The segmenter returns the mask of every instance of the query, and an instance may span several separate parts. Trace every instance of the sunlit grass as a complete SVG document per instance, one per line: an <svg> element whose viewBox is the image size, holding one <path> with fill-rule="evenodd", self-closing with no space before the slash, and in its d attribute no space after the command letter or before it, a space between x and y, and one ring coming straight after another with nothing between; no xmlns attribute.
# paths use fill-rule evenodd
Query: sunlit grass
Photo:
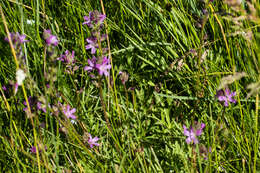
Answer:
<svg viewBox="0 0 260 173"><path fill-rule="evenodd" d="M25 34L29 42L22 45L23 63L19 62L25 69L27 76L24 82L24 90L20 86L16 95L9 81L15 83L17 66L8 42L4 41L7 32L3 19L0 26L1 42L0 78L1 82L0 155L0 172L155 172L256 172L260 170L259 149L260 135L258 126L259 52L258 16L259 4L250 4L243 1L241 5L228 4L221 1L205 3L201 1L139 0L118 0L104 1L103 11L100 2L79 0L59 1L6 0L0 2L8 31ZM91 34L90 28L82 24L85 16L95 9L102 13L105 9L107 23L103 32L107 32L110 41L103 44L111 49L106 54L112 61L111 78L101 77L96 81L83 68L88 64L87 60L92 58L90 51L85 49L87 39ZM236 91L236 103L231 103L226 107L218 101L215 95L220 84L228 75L232 75L224 80L231 91ZM194 125L196 121L206 124L202 134L197 137L199 141L199 145L187 144L183 126ZM76 65L80 68L73 73L66 73L67 67L60 61L54 61L67 50L75 52ZM35 98L46 106L46 113L42 110L29 114L22 110L26 107L23 103L26 97ZM57 36L60 44L52 50L47 49L43 36L44 29L50 29L52 34ZM77 118L74 123L65 118L63 114L56 115L58 111L64 111L59 105L70 105L70 110L76 108L75 114ZM98 137L99 146L89 147L89 134ZM126 72L129 76L128 80L123 84L121 72ZM241 79L235 80L240 73L235 72L246 72ZM36 153L30 151L33 146L37 146ZM8 86L8 93L1 87Z"/></svg>

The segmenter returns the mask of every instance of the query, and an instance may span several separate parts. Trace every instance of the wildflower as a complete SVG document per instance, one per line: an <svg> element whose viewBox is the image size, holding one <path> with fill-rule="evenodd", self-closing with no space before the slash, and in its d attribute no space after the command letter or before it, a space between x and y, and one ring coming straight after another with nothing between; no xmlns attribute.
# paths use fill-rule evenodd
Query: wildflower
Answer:
<svg viewBox="0 0 260 173"><path fill-rule="evenodd" d="M75 70L76 71L79 67L80 66L76 66L75 63L76 62L75 57L75 53L73 50L70 54L70 51L66 50L64 55L62 55L58 58L56 59L59 60L65 63L66 64L66 68L65 72L70 73L68 74L73 74Z"/></svg>
<svg viewBox="0 0 260 173"><path fill-rule="evenodd" d="M104 57L102 63L103 64L96 64L96 67L99 73L99 76L100 74L102 77L103 73L105 76L109 76L109 72L106 70L109 70L111 67L110 62L108 58Z"/></svg>
<svg viewBox="0 0 260 173"><path fill-rule="evenodd" d="M83 24L83 25L87 24L90 28L95 28L93 27L98 26L102 25L104 20L105 20L106 17L107 16L100 13L97 11L92 11L94 12L89 12L89 16L84 16L85 23L84 21Z"/></svg>
<svg viewBox="0 0 260 173"><path fill-rule="evenodd" d="M36 111L35 106L37 106L37 99L38 98L29 96L28 98L28 102L32 112ZM23 104L26 106L23 110L26 112L28 111L28 106L25 100L24 100Z"/></svg>
<svg viewBox="0 0 260 173"><path fill-rule="evenodd" d="M63 106L63 111L64 115L68 118L74 119L75 121L76 117L74 114L76 112L76 108L71 109L70 106L70 105L65 106L67 107Z"/></svg>
<svg viewBox="0 0 260 173"><path fill-rule="evenodd" d="M186 143L189 144L192 142L195 144L197 144L199 142L197 138L197 136L200 136L201 135L204 128L205 128L205 124L203 123L201 123L199 129L197 128L193 128L192 125L188 131L187 127L184 125L183 124L184 134L186 137L187 135Z"/></svg>
<svg viewBox="0 0 260 173"><path fill-rule="evenodd" d="M119 73L121 82L123 83L124 86L127 81L128 81L129 75L125 72L120 71Z"/></svg>
<svg viewBox="0 0 260 173"><path fill-rule="evenodd" d="M26 22L27 24L31 25L35 23L35 21L33 20L27 19Z"/></svg>
<svg viewBox="0 0 260 173"><path fill-rule="evenodd" d="M13 44L14 44L15 48L17 45L20 45L26 42L30 42L24 38L27 36L23 34L24 35L20 35L17 31L16 33L9 33L10 36ZM7 41L9 41L7 36L6 38L5 36L5 41L9 42Z"/></svg>
<svg viewBox="0 0 260 173"><path fill-rule="evenodd" d="M22 85L23 82L26 76L26 75L23 70L19 69L18 69L16 73L16 77L17 85L20 85L18 86Z"/></svg>
<svg viewBox="0 0 260 173"><path fill-rule="evenodd" d="M47 45L50 46L52 45L57 46L59 42L57 38L58 37L51 34L51 30L47 29L49 30L44 30L43 36L45 40Z"/></svg>
<svg viewBox="0 0 260 173"><path fill-rule="evenodd" d="M36 148L37 147L33 146L30 148L30 152L35 154L36 152Z"/></svg>
<svg viewBox="0 0 260 173"><path fill-rule="evenodd" d="M91 134L89 132L89 136L88 143L92 149L94 145L97 146L98 146L101 145L96 142L100 139L97 137L92 138Z"/></svg>
<svg viewBox="0 0 260 173"><path fill-rule="evenodd" d="M11 96L12 86L11 84L6 84L8 85L2 85L2 89L5 95L5 97L9 98Z"/></svg>
<svg viewBox="0 0 260 173"><path fill-rule="evenodd" d="M71 54L69 50L66 50L64 55L62 55L58 58L56 59L59 60L69 65L73 65L75 62L75 57L74 59L75 55L75 52L73 51L72 50Z"/></svg>
<svg viewBox="0 0 260 173"><path fill-rule="evenodd" d="M95 56L92 56L94 57L90 60L89 58L88 61L89 66L86 66L84 67L84 71L89 71L89 72L94 70L96 67L96 62L97 60Z"/></svg>
<svg viewBox="0 0 260 173"><path fill-rule="evenodd" d="M2 88L4 91L7 91L7 89L5 85L3 85Z"/></svg>
<svg viewBox="0 0 260 173"><path fill-rule="evenodd" d="M90 44L88 44L85 46L86 50L91 49L91 54L95 54L96 52L96 48L98 48L97 38L92 36L92 37L87 38L86 41Z"/></svg>
<svg viewBox="0 0 260 173"><path fill-rule="evenodd" d="M225 107L229 106L229 102L236 103L236 100L233 98L236 94L236 92L229 92L231 91L227 88L226 87L225 91L221 89L222 90L218 90L216 96L220 102L224 102L224 106L227 106Z"/></svg>
<svg viewBox="0 0 260 173"><path fill-rule="evenodd" d="M39 151L38 149L39 153L42 152L43 147L46 151L47 150L47 146L42 147L44 146L41 145L38 145L38 147ZM37 147L33 146L30 148L30 152L34 154L36 154L36 148ZM41 148L42 148L42 149L41 150Z"/></svg>
<svg viewBox="0 0 260 173"><path fill-rule="evenodd" d="M37 109L40 110L42 110L45 114L47 112L46 109L46 107L43 107L42 103L41 102L37 102Z"/></svg>
<svg viewBox="0 0 260 173"><path fill-rule="evenodd" d="M31 108L32 103L32 99L30 95L28 98L28 102ZM25 101L22 103L26 106L23 110L26 112L28 109L27 102Z"/></svg>

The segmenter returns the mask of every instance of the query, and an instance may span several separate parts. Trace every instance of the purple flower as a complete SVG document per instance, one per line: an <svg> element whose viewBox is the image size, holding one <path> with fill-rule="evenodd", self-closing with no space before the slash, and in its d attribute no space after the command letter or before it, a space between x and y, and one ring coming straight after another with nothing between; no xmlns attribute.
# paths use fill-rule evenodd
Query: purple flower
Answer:
<svg viewBox="0 0 260 173"><path fill-rule="evenodd" d="M10 82L6 85L3 85L2 88L6 97L8 98L12 96L11 95L13 94L13 91L15 91L15 95L18 89L18 84L11 81L8 81Z"/></svg>
<svg viewBox="0 0 260 173"><path fill-rule="evenodd" d="M5 85L3 85L2 88L4 91L7 91L7 89Z"/></svg>
<svg viewBox="0 0 260 173"><path fill-rule="evenodd" d="M97 146L101 145L96 142L100 139L97 137L92 138L91 134L89 134L88 144L89 144L92 149L94 145Z"/></svg>
<svg viewBox="0 0 260 173"><path fill-rule="evenodd" d="M89 66L85 66L84 69L84 71L89 71L87 72L93 71L96 67L96 62L97 60L95 56L94 55L92 59L88 59L88 62Z"/></svg>
<svg viewBox="0 0 260 173"><path fill-rule="evenodd" d="M75 62L75 57L74 59L75 55L75 52L73 51L72 50L71 54L69 50L66 50L64 55L62 55L58 58L56 59L59 60L69 65L73 65Z"/></svg>
<svg viewBox="0 0 260 173"><path fill-rule="evenodd" d="M91 54L95 54L96 52L96 48L98 48L97 38L92 36L92 37L87 38L86 41L89 43L85 46L86 50L91 49Z"/></svg>
<svg viewBox="0 0 260 173"><path fill-rule="evenodd" d="M204 128L205 128L205 124L203 123L201 123L199 129L195 128L195 130L191 125L190 129L186 129L188 128L184 125L183 126L184 131L184 135L187 136L186 143L189 144L192 142L195 144L197 144L199 142L197 138L197 136L200 136L201 135Z"/></svg>
<svg viewBox="0 0 260 173"><path fill-rule="evenodd" d="M66 50L64 55L62 55L58 58L56 59L59 60L65 63L66 64L66 68L65 72L69 73L70 74L74 74L75 71L78 70L79 66L76 66L75 63L76 62L75 57L75 53L73 50L70 54L70 51Z"/></svg>
<svg viewBox="0 0 260 173"><path fill-rule="evenodd" d="M15 33L9 33L9 34L14 45L16 48L16 45L18 45L22 44L26 42L27 42L29 41L25 39L26 37L26 35L21 35L17 32ZM5 36L5 41L9 42L7 41L9 41L7 36L6 38Z"/></svg>
<svg viewBox="0 0 260 173"><path fill-rule="evenodd" d="M95 10L96 11L90 12L89 11L89 16L84 16L85 23L84 21L83 24L83 25L87 24L90 28L94 28L96 26L102 25L104 20L105 20L106 16L107 15L104 15Z"/></svg>
<svg viewBox="0 0 260 173"><path fill-rule="evenodd" d="M76 108L71 109L70 106L70 105L65 106L67 107L63 106L63 111L64 115L68 118L74 119L75 121L76 117L74 114L76 112Z"/></svg>
<svg viewBox="0 0 260 173"><path fill-rule="evenodd" d="M37 147L33 146L30 148L30 152L35 154L36 152L36 148Z"/></svg>
<svg viewBox="0 0 260 173"><path fill-rule="evenodd" d="M230 92L230 91L227 87L227 89L224 90L226 91L222 90L218 90L216 96L220 102L224 102L224 106L228 107L229 106L229 102L236 103L236 100L233 98L236 94L236 92Z"/></svg>
<svg viewBox="0 0 260 173"><path fill-rule="evenodd" d="M36 147L35 146L33 146L30 148L30 151L31 153L36 154ZM39 153L42 152L43 146L42 147L40 147L41 145L38 145ZM47 146L44 146L44 149L47 150ZM41 149L42 148L42 149Z"/></svg>
<svg viewBox="0 0 260 173"><path fill-rule="evenodd" d="M31 96L30 97L29 95L28 100L30 107L31 108L33 104L33 100ZM25 101L22 103L26 106L23 110L26 112L28 109L28 107L26 101Z"/></svg>
<svg viewBox="0 0 260 173"><path fill-rule="evenodd" d="M42 110L45 114L47 112L46 109L47 108L43 106L41 102L37 102L37 109L40 110Z"/></svg>
<svg viewBox="0 0 260 173"><path fill-rule="evenodd" d="M47 45L50 46L52 45L57 46L59 42L57 38L57 36L51 34L51 30L49 28L48 30L44 30L43 36L45 40Z"/></svg>
<svg viewBox="0 0 260 173"><path fill-rule="evenodd" d="M109 74L108 70L111 69L110 60L108 58L104 57L103 58L102 64L96 64L96 67L99 73L99 75L100 75L103 76L101 75L109 76Z"/></svg>

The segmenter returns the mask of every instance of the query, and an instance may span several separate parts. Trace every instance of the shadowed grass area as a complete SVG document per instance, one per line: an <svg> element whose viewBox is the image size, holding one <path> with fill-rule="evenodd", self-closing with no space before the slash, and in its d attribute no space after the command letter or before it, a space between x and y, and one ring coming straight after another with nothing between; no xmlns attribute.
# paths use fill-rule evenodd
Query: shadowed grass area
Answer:
<svg viewBox="0 0 260 173"><path fill-rule="evenodd" d="M260 170L259 149L260 136L258 115L259 63L259 3L255 1L250 2L231 0L210 2L191 0L187 1L157 0L116 0L104 1L103 7L100 1L88 0L47 1L7 0L0 2L2 13L0 29L0 47L1 51L0 70L1 91L0 126L0 172L256 172ZM111 47L106 53L100 49L101 43L96 47L98 55L106 56L112 60L109 78L100 76L97 72L84 71L84 66L90 66L91 50L86 50L87 40L93 33L90 27L82 24L85 16L89 16L89 12L96 10L103 14L105 9L106 17L102 32L103 34L107 32L109 40L102 42L102 48ZM15 95L15 87L17 68L9 44L4 39L7 35L5 24L10 32L18 32L26 35L28 42L21 45L21 54L16 50L19 66L27 75L23 83L24 91L20 85ZM228 97L228 106L224 106L217 95L217 90L228 88L236 93L235 97L236 103L231 103ZM78 69L73 71L68 64L57 59L64 55L66 50L75 51L75 65ZM47 46L43 35L46 29L50 29L52 34L59 40L58 46ZM188 143L183 124L199 142L198 144ZM194 132L199 128L202 122L206 125L200 136ZM76 120L65 118L75 108ZM97 137L99 146L91 146L90 139ZM25 110L27 97L30 102L30 110ZM31 148L35 146L35 153ZM126 72L123 76L120 72ZM193 129L188 129L192 125Z"/></svg>

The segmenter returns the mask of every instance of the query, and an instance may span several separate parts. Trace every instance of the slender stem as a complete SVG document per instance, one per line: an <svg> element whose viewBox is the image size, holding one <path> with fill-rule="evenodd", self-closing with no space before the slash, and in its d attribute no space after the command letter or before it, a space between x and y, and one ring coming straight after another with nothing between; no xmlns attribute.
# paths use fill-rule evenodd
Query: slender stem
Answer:
<svg viewBox="0 0 260 173"><path fill-rule="evenodd" d="M259 99L259 94L257 94L256 97L256 103L255 118L255 142L254 157L254 165L253 172L256 173L256 166L257 162L256 164L257 159L258 151L257 153L258 149L258 134L257 136L258 132L258 111L259 107L258 103Z"/></svg>
<svg viewBox="0 0 260 173"><path fill-rule="evenodd" d="M46 76L46 57L47 47L45 45L44 50L44 56L43 54L44 62L43 66L44 65L43 69L44 67L44 76Z"/></svg>
<svg viewBox="0 0 260 173"><path fill-rule="evenodd" d="M192 147L192 156L193 154L192 163L192 167L191 171L192 173L196 172L196 166L197 168L196 163L196 152L194 151L194 147Z"/></svg>
<svg viewBox="0 0 260 173"><path fill-rule="evenodd" d="M32 117L31 116L31 110L30 106L26 92L24 85L22 83L22 88L25 99L28 109L28 114L30 115L30 119L33 127L33 131L36 150L37 160L38 165L38 169L39 173L41 172L40 162L38 146L37 145L37 136L35 128ZM2 9L2 7L0 4L0 11L3 22L7 35L9 44L11 48L12 55L13 55L16 66L16 70L19 69L19 65L16 55L14 47L12 42L12 38L11 40L9 29L8 29L6 20Z"/></svg>
<svg viewBox="0 0 260 173"><path fill-rule="evenodd" d="M103 96L103 91L102 86L101 79L99 76L99 84L98 88L99 86L100 96L101 102L104 113L105 118L109 132L112 134L113 130L109 121L109 118L106 111L106 107L105 102ZM117 142L115 146L117 151L120 152L120 150L118 145Z"/></svg>
<svg viewBox="0 0 260 173"><path fill-rule="evenodd" d="M217 16L217 15L214 10L214 9L210 3L209 6L216 20L220 27L222 35L223 35L223 37L226 47L228 53L228 57L231 64L232 65L233 73L235 72L235 66L232 64L234 64L231 58L230 51L227 40L225 34L223 27L220 21Z"/></svg>
<svg viewBox="0 0 260 173"><path fill-rule="evenodd" d="M103 110L107 125L110 131L112 132L112 130L109 120L106 110L106 107L103 96L103 92L101 80L99 77L99 84L98 88L99 86L100 96L101 102Z"/></svg>
<svg viewBox="0 0 260 173"><path fill-rule="evenodd" d="M112 75L113 82L114 92L115 99L117 108L117 111L120 117L120 108L118 103L117 92L116 86L115 83L115 78L113 64L111 53L110 42L108 34L108 26L106 20L104 21L106 33L106 38L108 46L109 60L110 60ZM102 9L102 13L105 15L106 15L104 7L103 0L100 0L101 5ZM109 82L108 85L110 85Z"/></svg>
<svg viewBox="0 0 260 173"><path fill-rule="evenodd" d="M5 103L8 111L10 112L10 107L8 102L6 98L2 89L2 86L0 84L0 90Z"/></svg>
<svg viewBox="0 0 260 173"><path fill-rule="evenodd" d="M200 155L199 146L197 143L196 146L197 156L198 154L197 158L198 157L199 168L200 172L202 172L202 168Z"/></svg>
<svg viewBox="0 0 260 173"><path fill-rule="evenodd" d="M123 84L124 86L126 98L126 103L128 107L128 92L126 88L126 86L127 85Z"/></svg>

